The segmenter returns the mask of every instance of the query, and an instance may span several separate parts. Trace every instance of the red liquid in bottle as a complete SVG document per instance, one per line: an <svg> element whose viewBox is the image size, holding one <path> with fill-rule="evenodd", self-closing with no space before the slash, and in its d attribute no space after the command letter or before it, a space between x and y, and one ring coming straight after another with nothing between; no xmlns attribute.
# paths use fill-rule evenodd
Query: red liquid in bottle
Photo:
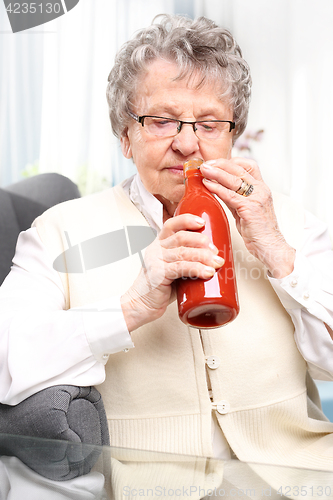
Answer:
<svg viewBox="0 0 333 500"><path fill-rule="evenodd" d="M198 278L181 278L176 281L177 289L178 312L181 320L186 324L199 328L215 328L226 324L235 319L239 312L239 307L230 233L227 217L221 205L205 186L202 182L203 177L199 169L199 165L204 162L200 159L195 159L184 163L185 193L176 210L175 215L190 213L198 216L206 221L204 228L198 231L207 235L219 251L218 255L225 259L225 264L217 270L212 278L206 280Z"/></svg>

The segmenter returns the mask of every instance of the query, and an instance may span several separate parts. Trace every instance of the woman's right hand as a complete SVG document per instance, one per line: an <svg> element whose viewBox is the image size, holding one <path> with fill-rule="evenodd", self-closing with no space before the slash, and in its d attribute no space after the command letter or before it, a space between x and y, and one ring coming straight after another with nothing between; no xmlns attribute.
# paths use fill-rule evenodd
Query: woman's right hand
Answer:
<svg viewBox="0 0 333 500"><path fill-rule="evenodd" d="M170 302L175 299L173 283L175 279L185 277L209 279L225 262L218 255L218 250L211 242L207 236L196 231L204 226L204 220L191 214L183 214L171 218L166 221L159 235L152 244L147 247L144 254L144 261L145 267L141 268L139 275L130 288L121 298L122 308L129 332L162 316Z"/></svg>

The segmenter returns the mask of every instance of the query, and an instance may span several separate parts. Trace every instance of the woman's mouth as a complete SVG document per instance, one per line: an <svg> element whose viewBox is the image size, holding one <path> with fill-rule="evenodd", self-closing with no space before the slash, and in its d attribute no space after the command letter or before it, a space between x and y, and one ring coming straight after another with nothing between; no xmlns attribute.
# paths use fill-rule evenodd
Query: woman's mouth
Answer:
<svg viewBox="0 0 333 500"><path fill-rule="evenodd" d="M180 174L183 175L183 166L182 164L180 165L176 165L169 167L168 166L168 171L173 174L180 175Z"/></svg>

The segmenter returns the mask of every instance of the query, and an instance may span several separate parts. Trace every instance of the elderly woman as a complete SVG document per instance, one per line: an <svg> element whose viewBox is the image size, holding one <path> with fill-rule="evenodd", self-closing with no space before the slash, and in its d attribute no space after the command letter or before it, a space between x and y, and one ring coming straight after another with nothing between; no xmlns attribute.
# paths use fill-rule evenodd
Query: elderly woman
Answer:
<svg viewBox="0 0 333 500"><path fill-rule="evenodd" d="M1 402L13 405L38 391L53 384L98 385L106 406L112 445L187 454L222 457L236 456L242 460L332 469L332 460L333 426L322 414L317 393L309 372L316 378L333 379L332 302L333 285L326 273L333 261L326 227L283 196L272 196L254 160L232 157L232 145L246 127L251 81L249 69L232 35L206 18L192 19L164 16L123 46L110 73L107 94L113 131L119 137L124 157L133 159L138 173L114 188L51 208L36 220L32 228L20 236L12 271L2 287L1 308L7 310L1 321ZM173 292L175 279L188 276L210 278L223 264L213 244L198 231L204 222L191 214L172 216L184 192L182 163L196 157L202 158L203 183L229 210L241 311L235 321L224 327L211 330L191 329L179 320ZM69 255L68 247L135 225L153 227L159 235L145 250L143 267L139 253L77 272L67 260L67 273L57 272L52 263L61 255ZM213 140L206 131L213 126L215 131ZM95 248L97 261L104 248Z"/></svg>

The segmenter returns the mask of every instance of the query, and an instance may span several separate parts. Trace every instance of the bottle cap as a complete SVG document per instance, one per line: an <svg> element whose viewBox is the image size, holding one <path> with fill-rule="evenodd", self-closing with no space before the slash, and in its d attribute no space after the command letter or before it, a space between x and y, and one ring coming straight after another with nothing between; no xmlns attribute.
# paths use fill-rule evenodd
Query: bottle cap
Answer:
<svg viewBox="0 0 333 500"><path fill-rule="evenodd" d="M200 165L204 162L203 159L199 158L194 158L194 159L186 161L183 166L184 172L185 175L187 171L191 169L199 169Z"/></svg>

